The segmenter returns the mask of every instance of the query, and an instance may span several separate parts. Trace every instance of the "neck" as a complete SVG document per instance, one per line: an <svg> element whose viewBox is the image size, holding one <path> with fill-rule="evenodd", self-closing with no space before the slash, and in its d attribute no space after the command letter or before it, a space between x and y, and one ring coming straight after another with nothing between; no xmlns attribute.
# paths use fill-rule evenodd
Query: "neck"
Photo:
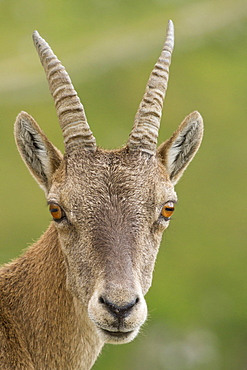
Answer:
<svg viewBox="0 0 247 370"><path fill-rule="evenodd" d="M90 369L97 357L103 345L98 336L95 328L88 316L86 307L76 300L67 289L66 282L66 272L65 263L55 227L52 224L38 242L31 246L25 254L4 268L2 273L8 283L5 288L5 295L6 305L11 307L11 313L18 322L21 333L31 357L35 368L65 368L70 364L70 369Z"/></svg>

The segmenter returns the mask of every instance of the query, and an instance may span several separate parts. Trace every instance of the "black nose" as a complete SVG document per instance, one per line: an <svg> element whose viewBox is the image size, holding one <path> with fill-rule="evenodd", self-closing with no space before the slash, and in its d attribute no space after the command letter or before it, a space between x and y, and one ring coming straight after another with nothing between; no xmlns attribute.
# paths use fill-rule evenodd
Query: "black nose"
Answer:
<svg viewBox="0 0 247 370"><path fill-rule="evenodd" d="M105 306L110 313L114 316L119 319L122 319L128 316L130 313L132 309L139 301L139 297L136 297L135 299L128 303L124 305L120 306L110 301L106 298L101 296L99 299L99 303L105 305Z"/></svg>

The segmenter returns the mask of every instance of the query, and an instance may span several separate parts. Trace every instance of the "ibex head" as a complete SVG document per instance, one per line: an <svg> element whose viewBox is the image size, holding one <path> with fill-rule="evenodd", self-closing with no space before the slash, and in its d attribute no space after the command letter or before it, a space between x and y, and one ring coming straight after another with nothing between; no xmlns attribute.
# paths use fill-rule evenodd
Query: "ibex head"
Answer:
<svg viewBox="0 0 247 370"><path fill-rule="evenodd" d="M48 80L49 85L55 104L64 139L65 149L64 156L54 147L31 116L24 112L18 115L15 126L16 141L21 155L31 173L45 192L66 264L68 288L77 301L87 309L89 317L98 329L99 335L105 342L118 343L128 342L133 339L146 318L147 312L144 296L151 285L153 268L163 232L167 228L177 200L174 187L200 146L203 132L203 125L201 115L195 111L186 117L172 137L157 149L157 140L164 98L167 88L169 69L174 41L173 25L170 20L163 50L149 78L144 96L139 107L131 133L125 147L119 150L106 151L99 148L88 124L83 107L67 73L47 43L35 31L33 38Z"/></svg>

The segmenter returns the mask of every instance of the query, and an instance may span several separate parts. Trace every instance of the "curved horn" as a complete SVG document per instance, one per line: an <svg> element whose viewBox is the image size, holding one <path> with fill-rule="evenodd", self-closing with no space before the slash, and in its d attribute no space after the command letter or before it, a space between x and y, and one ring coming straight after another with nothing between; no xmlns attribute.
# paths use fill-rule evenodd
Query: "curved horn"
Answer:
<svg viewBox="0 0 247 370"><path fill-rule="evenodd" d="M96 150L96 141L91 131L87 121L83 106L74 88L67 72L44 39L43 39L36 30L33 34L33 40L42 64L44 68L48 82L50 90L54 100L57 113L62 130L64 139L65 148L66 152L74 146L79 145L90 150Z"/></svg>
<svg viewBox="0 0 247 370"><path fill-rule="evenodd" d="M169 70L174 43L174 29L173 22L170 20L168 24L165 43L161 54L149 78L146 88L146 90L135 117L134 125L130 134L127 145L130 151L138 149L152 155L156 153L158 133L162 113L163 103L168 84Z"/></svg>

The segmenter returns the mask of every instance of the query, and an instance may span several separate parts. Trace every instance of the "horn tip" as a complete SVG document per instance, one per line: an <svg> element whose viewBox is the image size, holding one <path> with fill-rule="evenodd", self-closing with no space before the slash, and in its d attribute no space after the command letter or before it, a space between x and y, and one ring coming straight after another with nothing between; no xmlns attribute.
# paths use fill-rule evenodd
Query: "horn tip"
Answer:
<svg viewBox="0 0 247 370"><path fill-rule="evenodd" d="M174 39L174 24L172 20L170 20L172 19L168 20L167 29L167 35L171 35Z"/></svg>
<svg viewBox="0 0 247 370"><path fill-rule="evenodd" d="M170 53L172 53L174 46L174 25L172 20L169 20L167 26L166 34L166 38L164 46L164 49L170 51Z"/></svg>
<svg viewBox="0 0 247 370"><path fill-rule="evenodd" d="M174 24L172 20L170 18L168 21L168 28L174 28Z"/></svg>
<svg viewBox="0 0 247 370"><path fill-rule="evenodd" d="M40 37L40 36L37 30L34 30L34 32L32 34L33 39L35 39L39 37Z"/></svg>
<svg viewBox="0 0 247 370"><path fill-rule="evenodd" d="M42 40L42 38L37 30L35 30L32 35L33 41L35 45L38 45Z"/></svg>

